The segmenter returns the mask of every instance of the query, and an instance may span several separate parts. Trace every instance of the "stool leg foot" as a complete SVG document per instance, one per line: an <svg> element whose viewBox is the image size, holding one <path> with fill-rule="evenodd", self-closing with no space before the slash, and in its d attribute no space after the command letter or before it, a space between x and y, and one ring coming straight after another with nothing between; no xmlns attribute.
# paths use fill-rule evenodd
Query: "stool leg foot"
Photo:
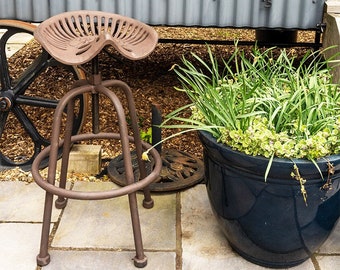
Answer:
<svg viewBox="0 0 340 270"><path fill-rule="evenodd" d="M154 204L154 200L151 198L148 200L144 199L143 202L143 207L147 209L149 209L153 208Z"/></svg>
<svg viewBox="0 0 340 270"><path fill-rule="evenodd" d="M136 257L138 256L134 257L134 265L139 268L142 268L146 266L147 264L147 257L145 256L141 259L140 259Z"/></svg>
<svg viewBox="0 0 340 270"><path fill-rule="evenodd" d="M48 253L46 256L42 257L39 255L41 254L37 255L36 259L37 263L37 265L41 266L45 266L49 264L50 262L50 256Z"/></svg>
<svg viewBox="0 0 340 270"><path fill-rule="evenodd" d="M154 204L154 200L152 199L150 190L149 186L146 186L143 190L144 196L143 203L143 207L147 209L149 209L153 208Z"/></svg>
<svg viewBox="0 0 340 270"><path fill-rule="evenodd" d="M63 198L62 199L58 198L55 202L55 207L58 209L62 209L66 207L67 203L67 199Z"/></svg>

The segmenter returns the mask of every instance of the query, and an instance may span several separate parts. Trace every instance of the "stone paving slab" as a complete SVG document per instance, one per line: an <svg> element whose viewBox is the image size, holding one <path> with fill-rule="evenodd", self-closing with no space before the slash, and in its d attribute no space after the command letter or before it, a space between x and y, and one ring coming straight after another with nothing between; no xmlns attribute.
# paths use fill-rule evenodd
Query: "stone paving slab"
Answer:
<svg viewBox="0 0 340 270"><path fill-rule="evenodd" d="M0 269L7 270L36 270L36 256L39 252L40 238L41 228L41 224L17 223L0 223L0 237L1 241L0 248Z"/></svg>
<svg viewBox="0 0 340 270"><path fill-rule="evenodd" d="M132 258L136 255L132 252L122 252L100 251L60 251L54 250L50 252L51 258L51 262L48 266L41 268L44 270L64 270L68 269L85 270L93 270L97 269L100 270L104 269L121 270L135 270L139 268L134 267ZM175 262L175 252L146 252L145 254L148 258L148 262L147 266L141 269L148 270L172 270L176 269Z"/></svg>
<svg viewBox="0 0 340 270"><path fill-rule="evenodd" d="M340 219L337 224L329 238L328 238L324 244L316 254L316 258L317 262L319 265L321 270L329 270L340 269Z"/></svg>
<svg viewBox="0 0 340 270"><path fill-rule="evenodd" d="M69 247L86 248L90 247L99 248L110 248L133 249L134 245L127 195L122 197L99 201L89 201L69 200L67 206L64 211L61 221L52 243L52 247ZM176 247L176 199L175 195L157 195L153 196L156 205L151 209L143 209L142 204L143 195L138 194L139 210L144 247L147 249L166 250L174 250ZM108 190L117 187L115 184L107 182L101 183L77 182L73 190L92 191Z"/></svg>
<svg viewBox="0 0 340 270"><path fill-rule="evenodd" d="M36 183L28 183L17 181L0 181L0 210L0 221L23 222L41 222L42 220L45 195L45 191L39 187ZM56 222L58 218L61 211L54 208L53 210L52 221Z"/></svg>
<svg viewBox="0 0 340 270"><path fill-rule="evenodd" d="M338 222L330 236L326 241L322 247L320 249L318 253L327 254L335 254L340 255L340 220L338 220Z"/></svg>
<svg viewBox="0 0 340 270"><path fill-rule="evenodd" d="M174 270L210 269L219 270L225 269L232 270L254 270L268 269L248 262L233 251L220 230L211 210L204 185L198 185L182 192L178 201L175 194L160 194L154 195L155 205L154 209L145 209L141 206L142 200L142 195L138 194L139 206L144 244L149 261L147 269ZM134 255L134 250L128 205L126 196L116 199L101 201L85 201L69 200L68 204L64 211L50 250L52 260L50 264L42 269L118 269L135 269L131 260ZM0 269L37 270L35 260L39 247L41 228L40 223L44 193L35 183L29 184L18 182L0 182ZM340 221L329 238L312 260L308 260L304 263L289 269L296 270L331 270L340 269ZM99 190L109 189L116 186L111 183L97 183L77 182L75 188L79 190ZM61 213L55 207L53 213ZM181 207L175 205L180 202ZM180 266L176 267L178 261Z"/></svg>
<svg viewBox="0 0 340 270"><path fill-rule="evenodd" d="M317 256L317 261L319 265L320 269L325 270L333 270L340 269L340 256Z"/></svg>

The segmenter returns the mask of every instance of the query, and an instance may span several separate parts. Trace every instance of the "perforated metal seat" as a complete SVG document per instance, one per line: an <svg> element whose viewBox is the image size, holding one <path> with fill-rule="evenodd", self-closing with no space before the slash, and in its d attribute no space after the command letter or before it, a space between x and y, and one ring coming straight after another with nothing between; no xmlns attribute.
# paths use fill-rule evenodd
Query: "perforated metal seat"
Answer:
<svg viewBox="0 0 340 270"><path fill-rule="evenodd" d="M73 65L82 64L89 61L101 51L105 46L110 44L119 52L128 59L135 60L142 59L151 53L154 49L158 41L157 33L149 26L136 20L121 15L95 11L82 10L74 12L73 11L60 14L52 17L44 21L35 31L34 36L49 53L56 59L64 64Z"/></svg>

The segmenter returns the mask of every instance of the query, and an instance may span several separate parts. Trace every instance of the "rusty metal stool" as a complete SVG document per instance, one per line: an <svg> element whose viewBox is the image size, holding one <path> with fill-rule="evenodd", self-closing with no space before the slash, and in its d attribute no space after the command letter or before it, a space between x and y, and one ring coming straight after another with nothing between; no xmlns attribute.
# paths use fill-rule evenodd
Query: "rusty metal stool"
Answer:
<svg viewBox="0 0 340 270"><path fill-rule="evenodd" d="M147 208L153 207L153 202L148 185L156 180L162 167L160 156L156 150L149 151L156 162L151 172L147 174L145 165L142 159L142 152L151 146L140 140L136 111L131 90L124 82L117 80L110 80L102 81L99 71L98 54L104 46L111 45L124 56L132 60L137 60L145 57L153 51L157 43L158 39L156 32L150 27L140 22L120 15L96 11L71 11L52 17L40 24L35 32L35 37L49 54L62 63L69 65L79 65L92 60L92 74L88 80L77 81L70 91L60 100L54 114L52 127L51 144L38 154L32 165L32 175L37 184L46 191L45 204L41 239L40 252L37 257L37 263L41 266L47 265L50 261L48 250L49 234L53 200L53 195L59 195L55 203L57 208L65 208L68 198L83 200L99 200L128 195L135 243L136 255L134 259L135 266L144 267L147 263L147 259L144 253L137 204L136 194L137 190L143 190L144 194L143 206ZM66 189L66 183L69 155L72 143L93 139L120 140L124 157L124 164L126 172L126 187L105 191L82 192ZM75 97L89 92L92 97L92 110L93 132L85 134L72 135L73 118L75 101ZM117 114L119 133L105 133L99 131L99 94L103 95L110 99ZM123 90L127 100L133 135L129 137L124 109L117 95L107 87L114 87ZM141 172L139 181L134 179L133 168L130 151L130 143L134 143L135 149L138 156L138 162ZM59 186L55 186L58 154L59 147L63 147ZM49 160L48 173L46 181L40 174L39 165L47 156ZM61 116L67 109L67 117L64 131L61 135Z"/></svg>

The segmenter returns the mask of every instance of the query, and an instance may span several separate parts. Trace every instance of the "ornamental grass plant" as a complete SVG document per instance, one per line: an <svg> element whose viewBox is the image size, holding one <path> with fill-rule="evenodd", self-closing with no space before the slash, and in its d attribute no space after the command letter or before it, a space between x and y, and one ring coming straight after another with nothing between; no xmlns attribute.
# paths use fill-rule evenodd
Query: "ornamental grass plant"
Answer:
<svg viewBox="0 0 340 270"><path fill-rule="evenodd" d="M179 128L183 129L182 133L193 130L204 130L209 132L221 143L246 154L256 156L263 156L269 159L267 174L274 157L293 159L299 158L308 159L314 162L318 159L340 153L340 95L339 86L332 81L331 69L329 64L335 57L324 60L322 51L308 51L303 58L298 60L289 50L276 48L262 49L255 46L250 56L243 51L235 43L235 51L229 59L223 59L223 64L219 65L218 59L207 46L209 61L207 62L194 53L195 64L183 57L182 64L174 67L182 86L178 91L184 91L192 102L180 108L169 114L162 125L163 128ZM190 117L183 117L183 112L191 110ZM173 124L173 120L181 124Z"/></svg>

